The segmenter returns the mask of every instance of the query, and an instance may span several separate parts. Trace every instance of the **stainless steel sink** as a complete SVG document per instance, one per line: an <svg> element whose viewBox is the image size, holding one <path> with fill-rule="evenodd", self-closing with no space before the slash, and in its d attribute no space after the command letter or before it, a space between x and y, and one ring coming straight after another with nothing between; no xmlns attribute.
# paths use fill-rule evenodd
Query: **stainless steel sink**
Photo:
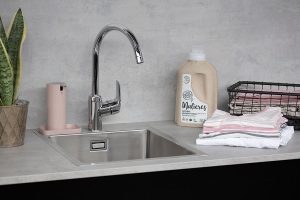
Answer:
<svg viewBox="0 0 300 200"><path fill-rule="evenodd" d="M196 154L205 155L199 151L195 152L183 144L181 144L177 141L169 136L150 129L143 130L135 130L111 132L91 133L87 133L67 135L62 135L48 136L47 140L53 147L77 165L87 165L113 161L118 161L142 159L148 159L165 157L182 156L192 155Z"/></svg>

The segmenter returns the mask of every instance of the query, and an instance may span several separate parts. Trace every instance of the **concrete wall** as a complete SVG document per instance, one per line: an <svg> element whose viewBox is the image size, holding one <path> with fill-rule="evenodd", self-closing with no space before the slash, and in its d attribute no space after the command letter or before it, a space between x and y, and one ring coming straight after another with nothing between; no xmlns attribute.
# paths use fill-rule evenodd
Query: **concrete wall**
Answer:
<svg viewBox="0 0 300 200"><path fill-rule="evenodd" d="M18 7L22 8L29 31L23 49L23 57L24 71L20 97L30 101L28 128L35 128L47 121L46 99L46 83L56 81L63 81L67 83L68 88L68 122L86 125L88 116L87 103L88 96L91 92L92 66L92 50L95 37L102 27L110 23L122 24L128 27L135 33L142 47L145 63L141 65L136 65L132 50L129 42L123 35L117 32L109 33L102 44L103 53L100 64L100 85L101 93L105 99L113 98L115 91L115 79L119 80L122 88L122 108L120 113L113 116L105 117L104 123L162 120L173 119L174 114L176 79L176 72L180 64L184 62L193 45L203 44L209 61L216 67L219 77L219 108L226 109L228 98L226 88L237 81L246 80L285 82L294 82L299 83L300 61L300 0L294 0L150 0L13 0L0 0L0 11L4 24L8 25L10 20Z"/></svg>

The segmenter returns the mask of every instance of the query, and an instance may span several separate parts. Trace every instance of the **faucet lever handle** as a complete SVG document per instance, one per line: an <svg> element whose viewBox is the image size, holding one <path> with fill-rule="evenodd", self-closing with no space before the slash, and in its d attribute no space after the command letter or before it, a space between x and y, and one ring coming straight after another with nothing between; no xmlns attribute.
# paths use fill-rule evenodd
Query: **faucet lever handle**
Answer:
<svg viewBox="0 0 300 200"><path fill-rule="evenodd" d="M116 94L115 101L116 101L120 102L121 100L121 95L120 84L118 80L116 80Z"/></svg>
<svg viewBox="0 0 300 200"><path fill-rule="evenodd" d="M119 112L120 111L121 103L121 94L120 85L119 81L116 81L116 97L114 99L103 102L102 101L102 105L100 109L100 113L101 115L110 114L115 114Z"/></svg>

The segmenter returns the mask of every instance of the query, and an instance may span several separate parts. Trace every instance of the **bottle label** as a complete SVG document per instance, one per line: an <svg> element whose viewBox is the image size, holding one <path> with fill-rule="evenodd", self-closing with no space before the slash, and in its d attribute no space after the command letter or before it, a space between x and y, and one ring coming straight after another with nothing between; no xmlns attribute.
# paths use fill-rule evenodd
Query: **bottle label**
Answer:
<svg viewBox="0 0 300 200"><path fill-rule="evenodd" d="M191 84L192 80L192 76L189 74L183 74L182 81L182 85L181 106L181 122L185 123L194 124L203 124L204 122L207 118L208 108L207 104L206 104L202 102L198 99L194 95Z"/></svg>

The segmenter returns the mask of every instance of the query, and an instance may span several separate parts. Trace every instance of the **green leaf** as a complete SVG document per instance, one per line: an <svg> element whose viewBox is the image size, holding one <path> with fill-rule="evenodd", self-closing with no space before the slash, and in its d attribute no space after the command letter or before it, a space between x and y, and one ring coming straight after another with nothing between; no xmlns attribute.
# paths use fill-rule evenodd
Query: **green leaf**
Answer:
<svg viewBox="0 0 300 200"><path fill-rule="evenodd" d="M8 45L8 44L6 33L2 22L1 16L0 19L0 39L2 39L2 41L6 49L7 49Z"/></svg>
<svg viewBox="0 0 300 200"><path fill-rule="evenodd" d="M13 101L13 70L8 54L2 41L2 39L0 39L0 96L3 105L11 105Z"/></svg>
<svg viewBox="0 0 300 200"><path fill-rule="evenodd" d="M0 106L4 106L3 102L2 101L0 97Z"/></svg>
<svg viewBox="0 0 300 200"><path fill-rule="evenodd" d="M25 27L23 15L21 9L19 9L16 13L12 21L8 34L8 53L11 60L11 62L13 69L14 76L13 81L14 88L13 99L14 103L17 98L17 97L20 81L22 74L22 60L21 56L22 50L22 45L24 40L26 36L26 27Z"/></svg>

